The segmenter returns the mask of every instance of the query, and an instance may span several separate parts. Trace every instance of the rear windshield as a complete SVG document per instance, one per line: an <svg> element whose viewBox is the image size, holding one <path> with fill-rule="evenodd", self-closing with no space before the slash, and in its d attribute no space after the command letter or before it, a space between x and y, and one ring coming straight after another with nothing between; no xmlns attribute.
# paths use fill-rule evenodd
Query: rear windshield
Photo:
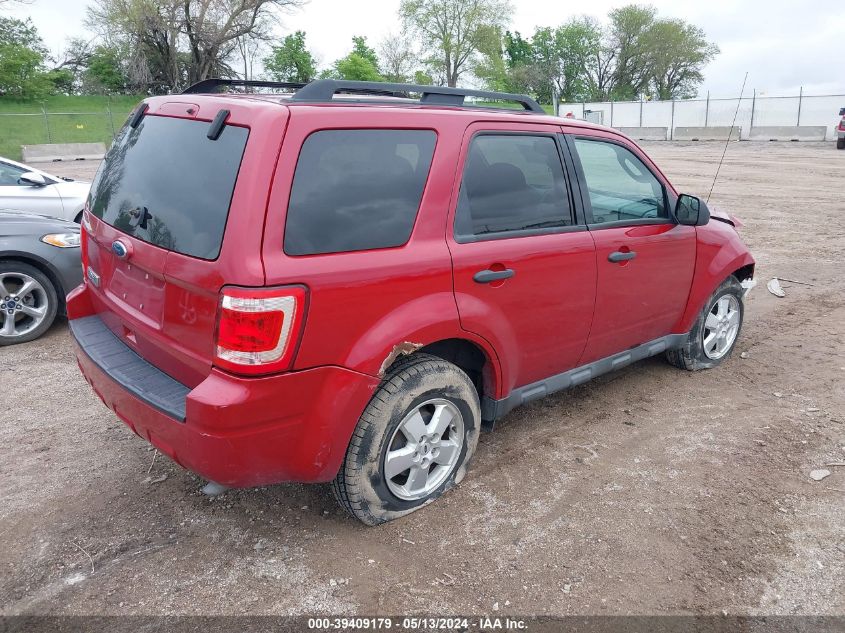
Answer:
<svg viewBox="0 0 845 633"><path fill-rule="evenodd" d="M135 129L125 125L115 140L95 178L91 190L90 209L93 214L123 232L160 247L198 258L215 259L219 254L230 204L249 130L241 127L225 126L218 140L207 139L209 122L146 115Z"/></svg>

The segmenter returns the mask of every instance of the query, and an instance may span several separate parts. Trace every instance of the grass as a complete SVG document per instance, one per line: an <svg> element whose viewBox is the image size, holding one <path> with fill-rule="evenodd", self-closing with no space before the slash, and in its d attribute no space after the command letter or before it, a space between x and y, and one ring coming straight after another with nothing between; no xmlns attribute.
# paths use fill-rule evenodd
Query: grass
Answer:
<svg viewBox="0 0 845 633"><path fill-rule="evenodd" d="M119 129L128 114L143 97L139 96L51 96L44 100L34 101L21 101L0 97L0 155L15 160L21 160L21 145L49 143L98 142L111 143L114 131Z"/></svg>

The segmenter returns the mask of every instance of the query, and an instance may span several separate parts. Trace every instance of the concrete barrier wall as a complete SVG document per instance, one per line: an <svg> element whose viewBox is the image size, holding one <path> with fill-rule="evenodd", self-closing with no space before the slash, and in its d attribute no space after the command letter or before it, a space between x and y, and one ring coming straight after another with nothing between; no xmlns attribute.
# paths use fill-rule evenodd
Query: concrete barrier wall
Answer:
<svg viewBox="0 0 845 633"><path fill-rule="evenodd" d="M741 136L741 127L719 126L717 127L676 127L674 130L673 140L686 141L727 140L729 132L731 140L739 140Z"/></svg>
<svg viewBox="0 0 845 633"><path fill-rule="evenodd" d="M827 131L826 126L764 126L756 127L750 129L748 139L756 141L824 141Z"/></svg>
<svg viewBox="0 0 845 633"><path fill-rule="evenodd" d="M104 157L106 150L105 143L71 143L67 144L56 144L22 145L22 159L24 163L63 161L92 159L90 160L98 160Z"/></svg>
<svg viewBox="0 0 845 633"><path fill-rule="evenodd" d="M811 96L801 94L773 96L754 95L749 89L747 96L740 98L715 98L686 99L671 101L593 102L560 104L560 115L570 112L577 118L587 118L611 127L666 127L670 129L681 127L722 127L736 125L742 129L741 140L747 140L753 129L776 126L799 127L826 127L825 140L832 141L836 139L835 126L839 120L838 112L845 104L845 95L833 95Z"/></svg>
<svg viewBox="0 0 845 633"><path fill-rule="evenodd" d="M616 129L635 140L664 141L668 138L668 127L617 127Z"/></svg>

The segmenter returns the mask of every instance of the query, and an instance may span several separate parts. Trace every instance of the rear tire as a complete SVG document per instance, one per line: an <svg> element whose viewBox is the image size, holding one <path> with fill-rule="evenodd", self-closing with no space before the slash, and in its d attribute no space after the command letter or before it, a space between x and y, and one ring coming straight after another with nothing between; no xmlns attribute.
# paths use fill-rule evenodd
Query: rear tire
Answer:
<svg viewBox="0 0 845 633"><path fill-rule="evenodd" d="M845 149L845 138L841 138L837 139L836 147L840 150Z"/></svg>
<svg viewBox="0 0 845 633"><path fill-rule="evenodd" d="M29 342L40 337L51 327L57 313L59 301L56 289L48 277L38 269L28 264L17 261L0 261L0 346Z"/></svg>
<svg viewBox="0 0 845 633"><path fill-rule="evenodd" d="M332 485L336 500L347 512L367 525L377 525L408 514L432 502L462 480L477 446L480 424L479 398L471 380L461 369L435 356L419 353L404 357L393 366L361 416L350 441L344 461Z"/></svg>
<svg viewBox="0 0 845 633"><path fill-rule="evenodd" d="M690 371L695 371L712 368L720 364L730 356L739 337L744 317L743 289L736 277L731 274L716 290L707 301L690 332L686 341L680 349L671 350L666 353L666 358L672 365ZM724 317L720 314L720 307L726 307L726 313Z"/></svg>

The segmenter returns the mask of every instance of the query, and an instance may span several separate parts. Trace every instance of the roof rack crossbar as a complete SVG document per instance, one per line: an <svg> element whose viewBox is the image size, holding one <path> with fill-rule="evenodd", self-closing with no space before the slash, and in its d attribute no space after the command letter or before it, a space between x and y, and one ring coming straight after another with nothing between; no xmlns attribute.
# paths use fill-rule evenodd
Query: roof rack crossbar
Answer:
<svg viewBox="0 0 845 633"><path fill-rule="evenodd" d="M227 78L211 78L197 82L183 90L181 94L190 94L216 92L219 88L236 86L251 87L276 88L282 88L298 90L308 84L291 82L282 82L259 80L225 79Z"/></svg>
<svg viewBox="0 0 845 633"><path fill-rule="evenodd" d="M302 102L330 102L336 93L402 96L407 96L407 93L421 93L420 103L427 104L462 106L466 97L477 97L482 99L515 102L519 104L527 111L544 114L543 108L533 99L526 95L457 88L398 83L369 82L325 79L312 81L300 89L291 97L291 101Z"/></svg>

